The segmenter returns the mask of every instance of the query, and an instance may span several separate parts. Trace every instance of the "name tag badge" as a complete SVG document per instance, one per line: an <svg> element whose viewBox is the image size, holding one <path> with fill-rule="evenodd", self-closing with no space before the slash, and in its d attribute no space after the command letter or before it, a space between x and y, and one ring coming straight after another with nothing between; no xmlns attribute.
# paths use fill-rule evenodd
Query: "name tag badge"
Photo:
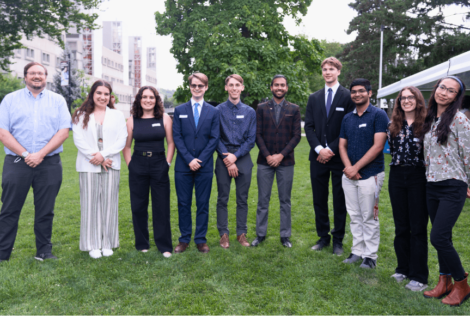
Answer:
<svg viewBox="0 0 470 316"><path fill-rule="evenodd" d="M420 141L419 138L414 138L413 141L415 142L419 142Z"/></svg>
<svg viewBox="0 0 470 316"><path fill-rule="evenodd" d="M368 126L367 125L365 122L364 124L360 124L359 127L360 128Z"/></svg>
<svg viewBox="0 0 470 316"><path fill-rule="evenodd" d="M188 115L180 115L179 118L188 118Z"/></svg>
<svg viewBox="0 0 470 316"><path fill-rule="evenodd" d="M344 111L344 108L337 107L336 110L337 111Z"/></svg>
<svg viewBox="0 0 470 316"><path fill-rule="evenodd" d="M244 117L244 115L237 115L236 118L239 119L243 119Z"/></svg>
<svg viewBox="0 0 470 316"><path fill-rule="evenodd" d="M152 124L152 127L161 126L161 124L159 123L156 123Z"/></svg>

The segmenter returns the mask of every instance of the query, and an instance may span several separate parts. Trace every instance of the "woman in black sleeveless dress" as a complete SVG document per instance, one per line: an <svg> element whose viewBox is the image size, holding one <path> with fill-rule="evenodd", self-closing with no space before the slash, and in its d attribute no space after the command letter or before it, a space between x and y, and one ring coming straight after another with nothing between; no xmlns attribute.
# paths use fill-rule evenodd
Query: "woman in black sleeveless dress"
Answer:
<svg viewBox="0 0 470 316"><path fill-rule="evenodd" d="M153 86L143 86L137 93L131 111L131 117L127 120L128 137L123 154L129 170L129 182L132 214L135 237L135 246L138 251L147 252L150 247L149 239L148 222L149 188L152 196L152 213L154 240L159 251L166 257L170 257L173 250L171 237L170 214L170 185L168 173L174 153L175 147L172 134L172 119L164 111L163 104L158 92ZM135 140L134 152L131 158L131 147L133 139ZM166 137L168 151L166 156L164 142Z"/></svg>

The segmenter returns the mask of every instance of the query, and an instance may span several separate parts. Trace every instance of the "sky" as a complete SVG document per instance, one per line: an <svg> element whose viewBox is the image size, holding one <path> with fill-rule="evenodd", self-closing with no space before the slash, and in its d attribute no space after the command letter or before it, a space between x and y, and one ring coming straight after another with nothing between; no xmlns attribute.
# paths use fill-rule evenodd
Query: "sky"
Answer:
<svg viewBox="0 0 470 316"><path fill-rule="evenodd" d="M123 21L123 48L127 51L127 36L142 36L144 47L157 46L157 87L172 90L182 84L182 75L177 72L176 67L177 63L170 52L172 41L170 36L156 36L154 12L165 12L164 0L132 0L132 5L129 5L129 0L108 0L103 2L99 11L95 11L100 15L98 22L103 21ZM357 15L348 5L352 0L313 0L306 16L302 18L302 22L298 27L291 18L287 18L283 23L291 35L305 34L308 38L324 39L328 41L334 41L345 43L355 40L356 33L348 35L346 31L351 20ZM453 15L461 8L455 7L446 11L444 15L449 16L446 21L450 23L463 24L470 28L470 23L462 23L462 15Z"/></svg>

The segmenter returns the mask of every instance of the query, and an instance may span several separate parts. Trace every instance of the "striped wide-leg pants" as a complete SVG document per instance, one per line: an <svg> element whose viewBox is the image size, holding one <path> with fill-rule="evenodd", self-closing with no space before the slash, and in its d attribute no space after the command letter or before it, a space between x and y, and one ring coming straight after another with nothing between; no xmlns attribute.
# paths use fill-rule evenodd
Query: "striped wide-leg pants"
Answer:
<svg viewBox="0 0 470 316"><path fill-rule="evenodd" d="M97 249L110 249L119 247L118 220L119 187L120 175L120 170L108 169L108 172L95 173L79 172L80 192L81 214L80 241L80 250L85 251L89 251Z"/></svg>

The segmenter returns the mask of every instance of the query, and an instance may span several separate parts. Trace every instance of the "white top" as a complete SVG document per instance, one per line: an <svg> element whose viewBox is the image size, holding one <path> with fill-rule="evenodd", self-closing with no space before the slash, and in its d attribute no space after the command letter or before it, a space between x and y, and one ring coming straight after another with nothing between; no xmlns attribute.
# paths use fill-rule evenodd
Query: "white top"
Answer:
<svg viewBox="0 0 470 316"><path fill-rule="evenodd" d="M191 99L191 103L193 111L193 115L194 117L195 108L194 104L197 103L198 103L198 107L199 117L201 116L202 106L203 108L204 99L203 99L199 102L195 101L192 97Z"/></svg>
<svg viewBox="0 0 470 316"><path fill-rule="evenodd" d="M120 170L121 166L121 157L120 153L125 146L127 138L127 132L126 121L121 111L115 109L111 109L107 107L103 123L103 150L99 151L97 140L97 133L95 125L94 113L90 114L87 128L83 130L83 115L80 116L78 124L72 124L74 143L78 150L77 156L76 167L76 172L86 172L97 173L101 172L101 165L95 166L89 162L93 157L91 154L98 152L106 159L108 158L112 160L111 169Z"/></svg>

